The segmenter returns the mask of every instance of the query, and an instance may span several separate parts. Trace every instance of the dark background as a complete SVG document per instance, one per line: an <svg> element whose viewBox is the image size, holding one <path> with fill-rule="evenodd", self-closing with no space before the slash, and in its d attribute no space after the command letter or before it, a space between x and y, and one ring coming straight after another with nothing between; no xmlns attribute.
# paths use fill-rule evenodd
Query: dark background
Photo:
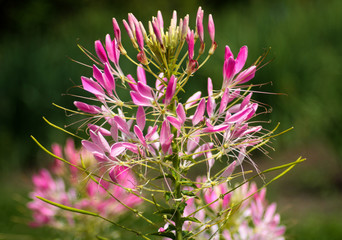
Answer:
<svg viewBox="0 0 342 240"><path fill-rule="evenodd" d="M288 229L288 239L341 239L342 167L342 114L341 110L342 96L341 70L342 54L342 1L297 0L275 1L250 0L236 1L210 0L187 1L175 0L171 1L135 0L118 1L64 0L28 0L23 1L0 1L0 128L1 190L0 205L1 209L0 238L4 233L4 239L16 239L14 233L33 234L15 217L21 214L14 195L27 194L31 173L40 167L47 165L47 157L30 138L32 134L47 147L53 142L63 143L67 135L49 126L42 119L42 115L60 127L70 123L64 112L52 106L51 102L72 109L75 98L64 95L74 86L80 84L80 76L90 76L91 70L71 61L70 58L86 63L91 63L76 45L81 44L94 53L93 44L96 39L104 40L106 32L113 35L111 20L113 16L119 21L126 46L130 44L121 23L130 11L147 26L147 21L161 9L167 25L174 8L180 18L190 13L190 25L194 27L197 8L201 5L205 12L205 25L209 13L213 13L216 29L216 40L219 47L204 69L199 71L191 87L191 92L199 89L205 91L207 77L211 76L217 89L221 84L224 47L227 43L236 55L241 45L249 45L248 65L252 64L267 48L272 47L268 60L274 60L257 73L253 83L271 83L259 90L268 92L283 93L287 95L258 94L256 99L272 106L273 112L265 117L272 122L265 127L271 129L280 121L280 131L293 126L294 130L279 137L273 142L277 152L269 154L273 160L257 155L257 162L262 168L292 161L301 155L308 160L269 188L270 200L278 202L278 208ZM135 72L135 67L122 60L121 65L126 73ZM70 131L76 130L71 126Z"/></svg>

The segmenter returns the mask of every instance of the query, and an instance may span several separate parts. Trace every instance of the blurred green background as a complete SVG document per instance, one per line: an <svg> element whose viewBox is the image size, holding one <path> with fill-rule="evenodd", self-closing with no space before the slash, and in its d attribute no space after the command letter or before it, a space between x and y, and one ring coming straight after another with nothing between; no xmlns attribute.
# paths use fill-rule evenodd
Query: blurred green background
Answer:
<svg viewBox="0 0 342 240"><path fill-rule="evenodd" d="M194 26L197 9L201 4L206 14L213 13L216 29L216 37L219 47L204 69L198 72L193 89L204 89L209 75L214 81L216 88L220 87L225 44L229 45L236 55L241 45L249 45L248 64L252 64L266 49L272 48L268 58L273 61L256 73L255 83L270 83L259 90L275 93L283 93L287 95L257 94L257 99L272 106L273 112L265 116L272 121L266 126L272 129L279 121L281 131L293 126L294 130L277 138L274 144L277 151L270 154L271 159L257 155L260 168L282 164L303 156L309 159L268 189L270 201L276 201L284 223L288 226L287 239L342 239L342 177L341 173L342 167L342 82L342 0L290 0L280 1L244 0L240 1L220 0L175 0L171 1L135 0L116 1L104 0L51 0L1 1L0 2L0 38L0 112L1 116L0 135L1 183L0 206L0 239L26 239L22 236L31 234L32 239L46 239L44 230L30 230L20 222L23 207L16 202L24 202L29 189L30 175L34 170L47 165L47 157L30 138L32 134L48 147L53 142L63 143L67 136L50 127L42 119L42 115L61 127L69 122L64 112L52 106L52 102L71 109L75 98L63 95L72 87L80 84L80 76L90 76L91 70L73 62L69 58L86 63L91 63L76 45L81 44L93 52L93 42L97 39L104 40L106 32L113 35L111 18L124 19L130 11L144 24L161 9L166 23L175 9L180 17L190 14L190 25ZM121 65L125 72L135 72L135 67L122 60Z"/></svg>

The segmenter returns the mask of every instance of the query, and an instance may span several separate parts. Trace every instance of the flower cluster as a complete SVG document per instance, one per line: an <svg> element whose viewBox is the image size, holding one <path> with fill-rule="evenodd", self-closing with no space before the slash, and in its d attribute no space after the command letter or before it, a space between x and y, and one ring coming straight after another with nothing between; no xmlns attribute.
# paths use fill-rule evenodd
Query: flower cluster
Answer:
<svg viewBox="0 0 342 240"><path fill-rule="evenodd" d="M183 226L184 230L191 231L196 228L199 229L196 239L206 239L247 240L252 239L275 240L280 240L284 239L285 226L280 225L280 215L275 213L276 207L276 203L268 204L265 198L266 190L264 187L259 193L255 183L250 184L246 183L239 188L235 189L228 188L226 182L212 187L207 182L201 186L201 190L197 194L197 198L190 198L187 202L184 212L184 217L195 217L198 222L190 221ZM203 181L205 177L197 179L198 182ZM160 231L166 231L163 227Z"/></svg>
<svg viewBox="0 0 342 240"><path fill-rule="evenodd" d="M193 162L203 156L208 163L209 171L217 159L226 156L233 159L237 159L239 164L248 156L246 149L264 141L257 133L261 131L262 126L250 126L248 121L255 116L258 105L251 100L252 94L245 90L243 85L254 77L256 69L254 65L241 72L247 59L247 46L242 47L236 59L227 45L223 67L223 80L222 89L214 90L212 80L208 77L208 95L203 97L201 92L194 93L187 101L182 102L178 100L178 95L195 71L187 71L194 60L198 66L198 58L194 59L195 38L200 40L199 57L204 51L203 11L200 7L197 15L196 24L196 31L189 29L189 16L181 20L178 27L175 11L168 31L164 33L163 20L161 13L149 23L150 31L148 36L142 24L132 14L128 14L128 22L123 21L126 30L138 52L138 60L147 55L152 57L147 62L143 61L137 65L137 80L131 75L124 76L118 61L120 53L126 54L121 42L121 33L117 21L113 19L115 37L112 41L110 35L106 35L106 50L98 39L95 43L95 49L103 70L97 66L93 66L93 78L82 77L82 83L83 89L93 94L100 105L92 105L78 101L74 102L75 106L84 113L91 114L96 124L89 124L90 140L82 141L83 146L92 153L98 161L110 163L114 169L119 166L133 167L143 161L158 165L166 160L168 156L176 154L182 168L187 169L199 162ZM129 84L131 101L122 102L116 92L115 88L117 78ZM180 72L182 60L177 62L178 53L183 46L185 40L188 44L188 62L184 71ZM216 46L214 39L214 24L210 14L208 28L212 43L210 54ZM150 65L157 66L159 74L152 72ZM133 108L133 117L127 116L126 111Z"/></svg>
<svg viewBox="0 0 342 240"><path fill-rule="evenodd" d="M119 202L122 202L131 207L135 207L141 203L141 199L133 194L127 192L120 186L132 188L136 181L134 175L127 169L122 168L116 173L117 177L116 182L121 186L111 184L102 179L97 179L98 184L93 181L86 181L86 175L76 168L82 165L81 160L85 165L94 166L96 162L92 155L84 149L80 151L76 150L73 141L69 138L63 152L63 150L59 144L53 144L53 153L62 158L64 154L65 159L75 166L66 167L57 158L51 168L51 173L48 169L43 169L33 176L34 191L29 194L33 200L28 203L28 208L32 210L33 214L33 220L29 225L36 227L45 225L62 230L66 230L73 226L78 225L80 220L78 215L74 215L59 208L37 199L36 195L56 203L75 208L93 211L100 214L105 217L117 218L128 210ZM82 225L86 222L82 218ZM109 197L108 192L114 196ZM84 229L90 226L84 225Z"/></svg>
<svg viewBox="0 0 342 240"><path fill-rule="evenodd" d="M104 44L99 40L95 41L96 56L90 56L94 63L92 70L92 77L81 77L82 88L92 96L84 98L94 102L75 101L74 104L81 115L86 116L88 138L82 140L82 146L91 156L79 158L79 154L66 150L71 176L78 175L75 166L86 159L96 160L88 165L82 164L79 169L83 170L85 175L98 179L88 185L85 199L76 199L74 194L65 190L62 180L53 180L45 170L33 178L37 189L34 193L64 204L84 209L89 208L105 216L117 214L126 209L132 210L135 214L155 227L160 227L142 213L132 208L143 200L147 204L152 204L156 209L156 214L162 216L168 227L147 235L135 230L130 230L148 240L150 234L179 240L200 237L207 239L217 235L228 239L281 239L285 229L279 225L279 215L274 215L275 205L267 206L265 199L265 190L258 192L256 186L246 184L232 191L227 188L227 183L234 172L245 160L249 161L255 166L250 156L250 152L263 146L269 139L271 132L267 132L254 117L259 114L257 102L253 100L253 85L249 83L254 77L261 58L250 66L246 66L248 51L247 46L241 47L236 57L228 46L225 47L222 80L207 79L207 92L192 92L187 100L181 94L186 91L188 85L196 84L192 78L214 53L217 47L215 40L215 28L213 18L209 14L207 28L211 43L210 49L206 52L204 34L204 12L200 6L196 17L195 28L191 29L189 15L178 20L174 10L168 29L164 28L164 21L160 11L148 24L148 32L142 23L132 14L128 14L128 20L123 20L123 25L137 53L136 58L130 58L121 39L121 30L117 20L113 18L114 37L106 35ZM45 208L35 201L29 204L35 212L37 225L50 222L57 213L56 209ZM126 74L118 61L122 55L137 66L136 74ZM206 176L192 180L199 176L197 165L206 170ZM55 174L63 174L64 170L58 164L54 168ZM118 94L117 87L125 88L129 93L125 95ZM107 201L101 193L110 192L113 198ZM95 173L99 173L111 183L103 182ZM89 170L88 166L96 166L102 171ZM102 191L94 191L97 185L101 185ZM72 187L76 187L78 183L71 180ZM94 202L95 195L100 199ZM235 176L244 175L243 171ZM219 86L213 87L219 82ZM220 165L220 169L214 167Z"/></svg>

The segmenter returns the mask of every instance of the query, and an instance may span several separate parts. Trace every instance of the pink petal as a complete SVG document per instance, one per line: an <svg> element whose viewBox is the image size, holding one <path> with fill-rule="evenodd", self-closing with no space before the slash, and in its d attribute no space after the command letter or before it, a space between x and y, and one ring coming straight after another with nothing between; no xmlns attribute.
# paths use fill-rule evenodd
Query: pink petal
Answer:
<svg viewBox="0 0 342 240"><path fill-rule="evenodd" d="M102 132L100 133L104 136L111 136L111 132L106 129L96 125L92 124L88 124L88 128L96 133L97 132Z"/></svg>
<svg viewBox="0 0 342 240"><path fill-rule="evenodd" d="M116 143L111 146L110 153L110 157L114 158L115 160L115 158L126 150L126 148L121 142L117 142L119 143Z"/></svg>
<svg viewBox="0 0 342 240"><path fill-rule="evenodd" d="M125 120L124 121L121 117L117 116L113 116L115 117L113 118L117 125L119 130L125 134L128 135L130 135L129 127L128 126Z"/></svg>
<svg viewBox="0 0 342 240"><path fill-rule="evenodd" d="M106 62L104 70L104 76L105 84L107 92L111 94L112 91L115 91L115 80L113 75L108 64Z"/></svg>
<svg viewBox="0 0 342 240"><path fill-rule="evenodd" d="M166 120L164 120L164 121L161 128L160 133L160 142L162 150L165 153L163 154L167 154L171 145L172 140L173 138L173 134L171 134L170 126L168 121Z"/></svg>
<svg viewBox="0 0 342 240"><path fill-rule="evenodd" d="M169 105L175 93L177 85L177 77L176 79L174 75L172 75L169 81L166 91L165 96L165 100L164 104L167 105Z"/></svg>
<svg viewBox="0 0 342 240"><path fill-rule="evenodd" d="M229 88L226 88L223 94L221 101L219 110L219 114L220 114L224 111L225 111L226 108L229 100Z"/></svg>
<svg viewBox="0 0 342 240"><path fill-rule="evenodd" d="M241 47L237 57L236 60L235 70L235 74L241 71L241 70L244 66L247 59L248 51L248 50L247 46L242 46L244 47Z"/></svg>
<svg viewBox="0 0 342 240"><path fill-rule="evenodd" d="M119 26L115 18L112 19L113 24L114 32L115 37L118 42L121 43L121 31Z"/></svg>
<svg viewBox="0 0 342 240"><path fill-rule="evenodd" d="M102 112L100 107L94 105L90 105L82 102L74 101L74 105L80 110L84 112L93 114L97 114Z"/></svg>
<svg viewBox="0 0 342 240"><path fill-rule="evenodd" d="M179 119L171 116L168 116L167 119L177 130L181 131L181 129L182 123L178 120Z"/></svg>
<svg viewBox="0 0 342 240"><path fill-rule="evenodd" d="M213 86L211 78L208 78L207 85L208 92L208 96L212 96L213 94Z"/></svg>
<svg viewBox="0 0 342 240"><path fill-rule="evenodd" d="M201 96L201 92L199 91L197 92L190 97L186 102L185 107L186 110L193 105L199 100Z"/></svg>
<svg viewBox="0 0 342 240"><path fill-rule="evenodd" d="M208 21L208 30L212 43L215 42L215 28L213 19L211 14L209 14Z"/></svg>
<svg viewBox="0 0 342 240"><path fill-rule="evenodd" d="M256 66L251 66L251 67L245 70L238 75L234 81L237 84L241 84L249 81L253 78L254 78L256 70Z"/></svg>
<svg viewBox="0 0 342 240"><path fill-rule="evenodd" d="M103 82L104 83L102 75L102 73L99 68L95 65L93 65L93 77L103 86L104 86Z"/></svg>
<svg viewBox="0 0 342 240"><path fill-rule="evenodd" d="M225 61L229 59L230 57L234 58L233 54L230 49L229 46L226 45L225 50Z"/></svg>
<svg viewBox="0 0 342 240"><path fill-rule="evenodd" d="M107 56L104 48L103 47L102 42L101 44L100 40L96 40L95 43L95 50L98 57L102 63L108 62Z"/></svg>
<svg viewBox="0 0 342 240"><path fill-rule="evenodd" d="M140 129L144 129L146 121L146 117L144 109L142 106L139 106L137 111L136 118L136 122Z"/></svg>
<svg viewBox="0 0 342 240"><path fill-rule="evenodd" d="M203 97L199 104L194 115L192 120L193 126L197 125L199 122L203 120L203 118L205 110L205 100Z"/></svg>
<svg viewBox="0 0 342 240"><path fill-rule="evenodd" d="M145 85L147 85L146 78L146 76L145 71L141 65L138 65L137 70L137 74L138 82L140 82L144 84Z"/></svg>
<svg viewBox="0 0 342 240"><path fill-rule="evenodd" d="M252 94L253 93L251 93L247 95L242 102L240 106L240 110L244 108L246 106L247 106L250 101Z"/></svg>
<svg viewBox="0 0 342 240"><path fill-rule="evenodd" d="M228 58L224 63L224 68L223 72L224 77L224 81L228 83L226 84L229 85L230 83L231 78L233 77L235 73L234 71L236 62L235 61L233 58L234 57L232 57Z"/></svg>
<svg viewBox="0 0 342 240"><path fill-rule="evenodd" d="M127 20L123 20L123 23L126 31L128 35L131 40L134 39L134 36L131 29L129 25L126 21Z"/></svg>
<svg viewBox="0 0 342 240"><path fill-rule="evenodd" d="M232 123L241 122L246 119L250 112L251 114L252 110L251 108L247 108L242 110L237 113L236 113L230 117L229 118L227 121L228 123Z"/></svg>
<svg viewBox="0 0 342 240"><path fill-rule="evenodd" d="M133 83L128 83L132 90L136 91L137 92L138 91L137 86L137 84L133 77L129 74L127 75L127 79L131 82Z"/></svg>
<svg viewBox="0 0 342 240"><path fill-rule="evenodd" d="M204 12L200 6L197 13L196 22L197 32L201 43L203 43L204 39L203 21L203 16Z"/></svg>
<svg viewBox="0 0 342 240"><path fill-rule="evenodd" d="M144 49L144 39L142 31L140 27L139 22L136 21L135 24L135 31L137 42L141 51L142 50Z"/></svg>
<svg viewBox="0 0 342 240"><path fill-rule="evenodd" d="M153 100L152 92L150 87L149 86L142 83L143 82L138 82L137 87L139 93L143 96L150 99L151 100Z"/></svg>
<svg viewBox="0 0 342 240"><path fill-rule="evenodd" d="M106 45L107 54L109 59L113 62L114 62L114 48L113 43L109 34L107 34L105 39Z"/></svg>
<svg viewBox="0 0 342 240"><path fill-rule="evenodd" d="M101 148L97 145L92 142L86 140L82 140L82 142L81 142L83 147L88 151L92 153L96 152L101 153L105 154L104 153L102 148Z"/></svg>
<svg viewBox="0 0 342 240"><path fill-rule="evenodd" d="M180 120L181 124L185 124L184 123L186 120L186 115L183 105L180 103L179 103L176 110L177 115Z"/></svg>
<svg viewBox="0 0 342 240"><path fill-rule="evenodd" d="M135 104L139 106L152 106L152 104L150 100L150 99L147 98L142 96L141 94L140 96L140 93L134 91L130 91L130 94L132 99L134 103Z"/></svg>
<svg viewBox="0 0 342 240"><path fill-rule="evenodd" d="M135 125L134 127L134 131L139 140L143 146L147 147L147 145L144 137L142 132L139 127Z"/></svg>
<svg viewBox="0 0 342 240"><path fill-rule="evenodd" d="M105 94L101 86L91 79L85 77L81 77L82 83L84 90L88 91L88 92L92 93L96 96L104 96Z"/></svg>
<svg viewBox="0 0 342 240"><path fill-rule="evenodd" d="M237 163L236 161L233 161L225 170L221 175L221 177L226 178L230 176L234 171Z"/></svg>

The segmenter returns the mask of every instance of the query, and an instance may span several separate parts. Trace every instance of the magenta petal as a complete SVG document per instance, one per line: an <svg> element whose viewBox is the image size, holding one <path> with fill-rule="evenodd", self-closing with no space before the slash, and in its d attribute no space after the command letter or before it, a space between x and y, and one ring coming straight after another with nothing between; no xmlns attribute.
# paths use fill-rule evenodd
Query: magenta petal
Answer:
<svg viewBox="0 0 342 240"><path fill-rule="evenodd" d="M176 79L174 75L172 75L169 81L166 91L165 96L165 100L164 104L167 105L169 105L175 93L177 85L177 77Z"/></svg>
<svg viewBox="0 0 342 240"><path fill-rule="evenodd" d="M135 25L135 31L137 42L141 51L142 50L144 49L144 39L143 34L140 27L139 23L136 20Z"/></svg>
<svg viewBox="0 0 342 240"><path fill-rule="evenodd" d="M114 34L116 39L120 44L121 42L121 31L119 26L115 18L112 19L113 24Z"/></svg>
<svg viewBox="0 0 342 240"><path fill-rule="evenodd" d="M101 86L91 79L85 77L81 77L82 84L84 89L85 90L89 92L94 94L96 96L104 96L105 94Z"/></svg>
<svg viewBox="0 0 342 240"><path fill-rule="evenodd" d="M223 94L221 101L219 110L219 114L220 114L224 111L225 111L226 108L229 100L229 88L226 88Z"/></svg>
<svg viewBox="0 0 342 240"><path fill-rule="evenodd" d="M146 136L145 135L146 140L151 141L149 140L153 140L153 137L157 130L158 126L154 126L154 127L149 126Z"/></svg>
<svg viewBox="0 0 342 240"><path fill-rule="evenodd" d="M235 70L235 74L241 71L241 70L244 66L247 59L248 51L248 50L247 46L242 46L244 47L241 47L237 57L236 60Z"/></svg>
<svg viewBox="0 0 342 240"><path fill-rule="evenodd" d="M106 62L104 70L104 74L105 78L103 79L107 80L105 82L106 88L108 93L112 93L110 92L115 91L115 80L113 75L108 64Z"/></svg>
<svg viewBox="0 0 342 240"><path fill-rule="evenodd" d="M128 135L130 134L128 126L125 120L124 121L121 117L117 116L113 116L115 117L113 118L117 125L119 130L125 134Z"/></svg>
<svg viewBox="0 0 342 240"><path fill-rule="evenodd" d="M158 23L161 29L163 29L164 25L163 19L161 11L158 11L157 13L157 17Z"/></svg>
<svg viewBox="0 0 342 240"><path fill-rule="evenodd" d="M158 19L154 18L152 21L152 25L154 33L158 41L162 46L163 42L161 31L162 31L161 29L162 27L159 22Z"/></svg>
<svg viewBox="0 0 342 240"><path fill-rule="evenodd" d="M194 33L193 31L189 31L187 35L186 39L188 46L188 56L190 60L192 60L194 56Z"/></svg>
<svg viewBox="0 0 342 240"><path fill-rule="evenodd" d="M113 62L114 62L114 48L113 43L109 34L107 34L105 39L106 47L107 54L109 59Z"/></svg>
<svg viewBox="0 0 342 240"><path fill-rule="evenodd" d="M219 132L224 131L230 127L230 125L228 124L222 124L214 126L213 126L208 122L210 121L206 121L207 126L208 127L204 129L204 132L210 132L208 133Z"/></svg>
<svg viewBox="0 0 342 240"><path fill-rule="evenodd" d="M139 106L152 106L152 104L150 100L151 99L146 98L142 96L138 93L134 91L131 91L130 94L132 99L134 103L135 104Z"/></svg>
<svg viewBox="0 0 342 240"><path fill-rule="evenodd" d="M230 49L229 46L226 45L225 50L225 61L229 59L230 57L234 58L233 54Z"/></svg>
<svg viewBox="0 0 342 240"><path fill-rule="evenodd" d="M96 114L101 113L101 108L97 106L93 105L90 105L82 102L74 101L74 105L80 110L87 113Z"/></svg>
<svg viewBox="0 0 342 240"><path fill-rule="evenodd" d="M136 122L140 129L144 129L146 121L146 117L144 109L142 106L139 106L137 111L136 118Z"/></svg>
<svg viewBox="0 0 342 240"><path fill-rule="evenodd" d="M102 73L99 68L95 65L93 65L93 77L103 86L104 86L103 84L103 80Z"/></svg>
<svg viewBox="0 0 342 240"><path fill-rule="evenodd" d="M238 75L234 81L237 84L241 84L249 81L253 78L254 78L256 70L256 66L251 66L251 67L245 70Z"/></svg>
<svg viewBox="0 0 342 240"><path fill-rule="evenodd" d="M205 110L205 100L203 97L199 104L194 115L192 120L193 126L197 125L199 122L203 120L203 118Z"/></svg>
<svg viewBox="0 0 342 240"><path fill-rule="evenodd" d="M144 137L142 132L139 127L135 125L134 128L134 132L143 146L147 147L147 145Z"/></svg>
<svg viewBox="0 0 342 240"><path fill-rule="evenodd" d="M111 146L110 153L110 157L114 158L114 159L119 155L124 152L126 148L125 147L121 142L117 143L116 143Z"/></svg>
<svg viewBox="0 0 342 240"><path fill-rule="evenodd" d="M126 21L127 20L123 20L123 23L126 31L130 39L134 39L134 36L131 29L129 25Z"/></svg>
<svg viewBox="0 0 342 240"><path fill-rule="evenodd" d="M138 82L140 82L144 84L145 85L147 85L146 78L146 76L145 71L141 65L138 65L137 70L137 74Z"/></svg>
<svg viewBox="0 0 342 240"><path fill-rule="evenodd" d="M201 43L203 43L204 39L203 21L203 16L204 12L200 6L197 13L196 23L196 27L199 38Z"/></svg>
<svg viewBox="0 0 342 240"><path fill-rule="evenodd" d="M197 92L190 97L186 102L185 105L185 109L188 109L193 105L199 100L201 96L201 92L199 91Z"/></svg>
<svg viewBox="0 0 342 240"><path fill-rule="evenodd" d="M132 90L136 91L136 92L138 91L137 86L137 84L133 77L129 74L128 73L127 78L130 82L128 83Z"/></svg>
<svg viewBox="0 0 342 240"><path fill-rule="evenodd" d="M108 62L107 56L104 48L100 40L96 40L95 43L95 50L98 57L102 63Z"/></svg>
<svg viewBox="0 0 342 240"><path fill-rule="evenodd" d="M99 146L92 142L86 140L82 140L81 142L83 147L88 151L92 153L95 152L104 153L102 148L99 147Z"/></svg>
<svg viewBox="0 0 342 240"><path fill-rule="evenodd" d="M140 82L138 82L137 87L139 94L140 94L146 98L147 98L151 100L153 100L152 92L150 87L149 86L144 84Z"/></svg>
<svg viewBox="0 0 342 240"><path fill-rule="evenodd" d="M212 99L209 95L207 103L207 113L209 117L212 117L213 113L214 113L215 103L214 99Z"/></svg>
<svg viewBox="0 0 342 240"><path fill-rule="evenodd" d="M168 116L167 119L176 129L180 131L181 129L182 124L177 118L170 116Z"/></svg>
<svg viewBox="0 0 342 240"><path fill-rule="evenodd" d="M234 59L232 58L234 57L230 57L229 59L224 62L224 80L227 81L228 86L232 77L233 79L233 77L235 73L234 70L235 72L235 65L236 63Z"/></svg>
<svg viewBox="0 0 342 240"><path fill-rule="evenodd" d="M186 115L183 105L180 103L179 103L176 110L177 115L180 120L181 124L185 124L184 123L186 120Z"/></svg>
<svg viewBox="0 0 342 240"><path fill-rule="evenodd" d="M244 108L246 106L247 106L250 101L252 94L253 93L251 93L247 95L242 102L240 106L240 110Z"/></svg>
<svg viewBox="0 0 342 240"><path fill-rule="evenodd" d="M105 154L97 152L93 152L93 155L96 160L100 162L105 162L109 160L107 156Z"/></svg>
<svg viewBox="0 0 342 240"><path fill-rule="evenodd" d="M126 142L122 142L123 146L128 150L134 153L138 154L139 152L137 145L133 144L135 143Z"/></svg>
<svg viewBox="0 0 342 240"><path fill-rule="evenodd" d="M160 133L160 142L162 150L165 153L163 154L167 154L172 142L173 134L171 134L170 126L168 121L166 120L164 120L164 121L161 128Z"/></svg>
<svg viewBox="0 0 342 240"><path fill-rule="evenodd" d="M97 132L102 132L100 133L104 136L111 136L111 132L106 129L96 125L92 124L88 124L88 128L96 133Z"/></svg>
<svg viewBox="0 0 342 240"><path fill-rule="evenodd" d="M187 152L190 153L196 148L198 147L200 139L200 137L199 137L194 134L195 136L192 137L188 139L187 144Z"/></svg>
<svg viewBox="0 0 342 240"><path fill-rule="evenodd" d="M247 108L245 109L244 109L236 113L227 119L228 124L229 123L232 123L241 122L246 119L250 112L251 114L252 110L251 108Z"/></svg>
<svg viewBox="0 0 342 240"><path fill-rule="evenodd" d="M208 30L212 43L215 42L215 27L212 15L210 14L209 13L208 22Z"/></svg>
<svg viewBox="0 0 342 240"><path fill-rule="evenodd" d="M212 96L213 94L213 86L211 78L208 78L207 85L208 92L208 96Z"/></svg>
<svg viewBox="0 0 342 240"><path fill-rule="evenodd" d="M235 161L231 163L225 170L222 174L221 177L226 178L230 176L234 171L237 163L236 161Z"/></svg>

